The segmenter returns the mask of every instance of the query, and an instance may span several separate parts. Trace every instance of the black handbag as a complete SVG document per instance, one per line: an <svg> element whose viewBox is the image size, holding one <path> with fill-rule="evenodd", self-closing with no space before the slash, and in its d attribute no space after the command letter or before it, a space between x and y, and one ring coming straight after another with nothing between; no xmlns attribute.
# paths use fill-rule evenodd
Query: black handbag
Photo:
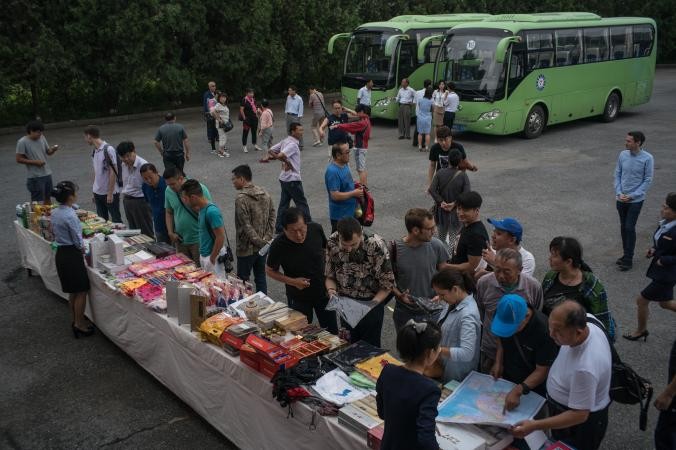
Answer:
<svg viewBox="0 0 676 450"><path fill-rule="evenodd" d="M232 130L234 126L231 120L229 119L228 118L227 122L219 122L219 128L225 130L223 131L228 132Z"/></svg>

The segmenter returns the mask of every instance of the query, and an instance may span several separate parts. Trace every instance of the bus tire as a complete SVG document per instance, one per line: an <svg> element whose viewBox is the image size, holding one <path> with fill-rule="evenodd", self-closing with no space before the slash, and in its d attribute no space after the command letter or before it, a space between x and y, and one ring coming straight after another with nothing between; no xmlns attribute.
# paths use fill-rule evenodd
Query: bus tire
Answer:
<svg viewBox="0 0 676 450"><path fill-rule="evenodd" d="M527 116L523 131L523 136L527 139L533 139L539 137L542 133L546 125L547 117L544 108L539 104L534 106L529 112Z"/></svg>
<svg viewBox="0 0 676 450"><path fill-rule="evenodd" d="M621 103L621 99L619 94L617 91L613 91L608 97L605 104L604 109L602 116L602 121L607 123L615 120L619 114L620 110Z"/></svg>

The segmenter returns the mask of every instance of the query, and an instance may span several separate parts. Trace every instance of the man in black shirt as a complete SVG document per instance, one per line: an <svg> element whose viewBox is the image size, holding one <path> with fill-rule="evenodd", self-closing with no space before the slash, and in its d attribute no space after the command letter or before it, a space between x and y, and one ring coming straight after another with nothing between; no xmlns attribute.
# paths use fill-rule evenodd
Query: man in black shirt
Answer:
<svg viewBox="0 0 676 450"><path fill-rule="evenodd" d="M495 377L500 377L517 384L509 393L505 400L505 410L511 410L519 405L521 395L527 395L531 390L543 396L546 394L546 382L549 370L558 353L558 347L549 335L547 317L527 304L524 298L516 294L507 294L500 299L491 327L491 333L499 338L499 342L494 369L491 374Z"/></svg>
<svg viewBox="0 0 676 450"><path fill-rule="evenodd" d="M459 220L462 222L463 226L458 243L449 264L444 267L463 271L474 277L475 272L482 260L482 253L484 249L488 248L489 239L487 231L479 216L482 199L479 193L472 191L461 194L455 202Z"/></svg>
<svg viewBox="0 0 676 450"><path fill-rule="evenodd" d="M321 225L313 222L306 223L302 211L294 207L289 207L282 217L283 232L275 238L270 247L266 265L266 274L271 278L285 284L288 305L293 309L305 314L310 324L313 319L313 308L320 325L332 333L337 334L337 320L334 312L325 309L328 302L328 298L325 287L325 280L324 269L327 240Z"/></svg>
<svg viewBox="0 0 676 450"><path fill-rule="evenodd" d="M457 166L462 170L466 170L477 171L476 166L467 160L467 156L463 145L457 142L453 142L451 131L448 127L442 126L437 129L436 143L430 147L429 158L430 162L428 172L428 187L431 183L434 175L439 169L449 167L449 157L450 153L454 148L461 152L462 158L461 163Z"/></svg>

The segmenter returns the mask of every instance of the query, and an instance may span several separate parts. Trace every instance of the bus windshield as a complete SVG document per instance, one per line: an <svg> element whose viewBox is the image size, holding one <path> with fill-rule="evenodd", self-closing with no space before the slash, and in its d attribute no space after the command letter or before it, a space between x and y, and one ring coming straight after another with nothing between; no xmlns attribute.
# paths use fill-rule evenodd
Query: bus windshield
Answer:
<svg viewBox="0 0 676 450"><path fill-rule="evenodd" d="M498 43L506 36L502 30L466 30L458 31L447 38L440 60L445 80L454 82L456 91L462 100L485 101L492 101L500 99L504 96L505 74L505 65L495 60L495 54Z"/></svg>
<svg viewBox="0 0 676 450"><path fill-rule="evenodd" d="M394 56L385 56L385 46L387 39L393 35L394 31L383 31L373 30L371 31L356 31L351 38L347 50L345 60L343 82L343 86L358 88L363 86L368 79L372 79L376 88L387 89L394 86L394 72L396 68Z"/></svg>

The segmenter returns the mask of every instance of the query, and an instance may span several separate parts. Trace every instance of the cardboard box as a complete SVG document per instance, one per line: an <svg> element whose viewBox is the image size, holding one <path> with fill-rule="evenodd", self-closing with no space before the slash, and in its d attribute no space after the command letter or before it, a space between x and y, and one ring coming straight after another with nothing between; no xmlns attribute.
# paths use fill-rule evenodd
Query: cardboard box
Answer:
<svg viewBox="0 0 676 450"><path fill-rule="evenodd" d="M179 326L185 324L191 324L191 304L190 297L194 289L194 287L190 285L185 286L180 286L178 289L178 307L177 312L178 322Z"/></svg>
<svg viewBox="0 0 676 450"><path fill-rule="evenodd" d="M272 378L277 372L279 368L283 365L288 369L294 367L299 361L297 358L291 355L287 355L284 357L280 358L275 361L265 357L259 355L259 367L258 371L267 377Z"/></svg>
<svg viewBox="0 0 676 450"><path fill-rule="evenodd" d="M166 282L165 287L165 297L167 304L167 317L178 317L178 302L179 290L180 282L171 280Z"/></svg>
<svg viewBox="0 0 676 450"><path fill-rule="evenodd" d="M239 350L244 343L244 339L238 337L231 334L226 330L220 336L220 340L223 345L227 345Z"/></svg>
<svg viewBox="0 0 676 450"><path fill-rule="evenodd" d="M273 352L281 350L281 347L265 339L255 335L251 334L246 338L246 343L248 344L260 353L266 356L271 357Z"/></svg>
<svg viewBox="0 0 676 450"><path fill-rule="evenodd" d="M244 364L257 371L259 371L260 365L260 355L251 347L245 344L240 347L240 361Z"/></svg>
<svg viewBox="0 0 676 450"><path fill-rule="evenodd" d="M208 297L199 292L195 294L191 294L190 298L191 312L191 321L190 319L191 327L191 331L198 331L201 325L206 319L206 311L207 307Z"/></svg>

